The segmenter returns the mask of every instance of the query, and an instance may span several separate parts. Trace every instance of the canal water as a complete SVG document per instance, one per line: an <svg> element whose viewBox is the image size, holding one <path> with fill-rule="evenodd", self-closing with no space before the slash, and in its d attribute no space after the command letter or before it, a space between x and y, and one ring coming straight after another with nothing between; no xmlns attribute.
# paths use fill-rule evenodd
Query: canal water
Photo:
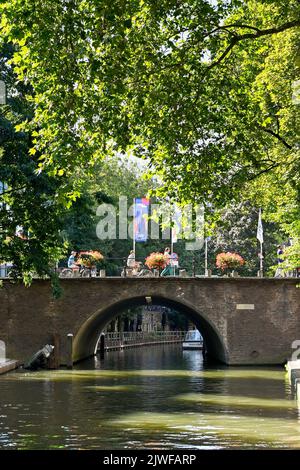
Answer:
<svg viewBox="0 0 300 470"><path fill-rule="evenodd" d="M241 448L245 449L280 448L300 448L300 419L296 401L291 391L283 368L251 368L212 366L204 365L200 351L183 351L179 345L162 345L108 353L104 359L96 358L82 363L71 370L47 371L34 372L18 371L0 377L0 449L201 449Z"/></svg>

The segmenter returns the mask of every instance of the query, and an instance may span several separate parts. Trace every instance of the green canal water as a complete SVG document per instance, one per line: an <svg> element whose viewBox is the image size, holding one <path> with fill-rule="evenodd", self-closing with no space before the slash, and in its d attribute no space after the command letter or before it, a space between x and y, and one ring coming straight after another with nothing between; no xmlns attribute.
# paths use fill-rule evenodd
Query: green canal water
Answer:
<svg viewBox="0 0 300 470"><path fill-rule="evenodd" d="M177 344L108 353L104 359L96 358L82 363L71 370L33 372L17 371L0 377L0 449L217 449L240 448L245 449L300 448L300 416L295 399L288 384L285 372L282 368L268 368L212 367L203 364L201 351L183 351Z"/></svg>

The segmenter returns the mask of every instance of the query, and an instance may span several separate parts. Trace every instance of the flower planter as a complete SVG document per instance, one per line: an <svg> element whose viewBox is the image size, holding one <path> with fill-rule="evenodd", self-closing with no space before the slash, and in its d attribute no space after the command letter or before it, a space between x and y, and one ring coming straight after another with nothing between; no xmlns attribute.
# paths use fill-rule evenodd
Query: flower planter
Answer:
<svg viewBox="0 0 300 470"><path fill-rule="evenodd" d="M244 265L245 261L238 253L234 253L228 252L226 253L220 253L217 255L216 262L216 266L224 272L226 273L224 277L239 277L238 272L237 274L236 268L237 268ZM229 274L229 270L233 270L230 272Z"/></svg>
<svg viewBox="0 0 300 470"><path fill-rule="evenodd" d="M161 253L157 252L153 252L146 258L145 262L146 266L150 269L158 270L159 271L165 268L169 262L169 258L165 255Z"/></svg>

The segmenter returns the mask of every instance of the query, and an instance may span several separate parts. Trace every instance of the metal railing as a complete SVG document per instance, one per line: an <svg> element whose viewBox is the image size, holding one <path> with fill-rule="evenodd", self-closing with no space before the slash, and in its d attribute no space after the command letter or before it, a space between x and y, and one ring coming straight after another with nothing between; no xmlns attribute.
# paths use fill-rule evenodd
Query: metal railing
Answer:
<svg viewBox="0 0 300 470"><path fill-rule="evenodd" d="M81 267L81 270L72 268L62 267L57 268L56 270L60 277L105 277L107 268L106 263L111 262L116 264L112 267L115 273L113 276L130 277L159 277L162 271L157 269L151 269L146 266L144 258L135 258L136 266L134 267L128 266L128 258L120 258L108 257L103 259L103 268L98 269L92 268L93 269ZM191 267L181 266L172 266L173 273L170 275L183 277L192 275L195 276L195 266Z"/></svg>
<svg viewBox="0 0 300 470"><path fill-rule="evenodd" d="M104 349L107 350L128 348L129 347L142 346L147 344L170 343L183 342L184 339L187 332L185 331L157 331L147 332L143 331L135 332L127 332L112 332L102 333L101 337L104 336ZM100 348L100 344L101 342L99 338L98 347L98 351Z"/></svg>

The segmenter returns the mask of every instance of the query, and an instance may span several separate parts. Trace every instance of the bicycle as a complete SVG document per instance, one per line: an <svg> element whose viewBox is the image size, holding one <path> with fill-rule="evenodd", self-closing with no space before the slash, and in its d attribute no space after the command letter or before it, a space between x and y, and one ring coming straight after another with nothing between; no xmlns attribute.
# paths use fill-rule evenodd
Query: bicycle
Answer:
<svg viewBox="0 0 300 470"><path fill-rule="evenodd" d="M137 263L137 266L133 267L129 267L123 268L123 269L121 273L121 277L154 277L155 275L153 271L152 271L141 263ZM125 274L125 270L126 268L126 272Z"/></svg>
<svg viewBox="0 0 300 470"><path fill-rule="evenodd" d="M87 266L78 266L78 268L63 268L61 272L59 277L66 278L71 278L82 277L80 278L96 277L97 273L96 269L85 267Z"/></svg>
<svg viewBox="0 0 300 470"><path fill-rule="evenodd" d="M146 266L145 265L141 265L139 270L136 275L138 277L155 277L155 272L150 269Z"/></svg>

